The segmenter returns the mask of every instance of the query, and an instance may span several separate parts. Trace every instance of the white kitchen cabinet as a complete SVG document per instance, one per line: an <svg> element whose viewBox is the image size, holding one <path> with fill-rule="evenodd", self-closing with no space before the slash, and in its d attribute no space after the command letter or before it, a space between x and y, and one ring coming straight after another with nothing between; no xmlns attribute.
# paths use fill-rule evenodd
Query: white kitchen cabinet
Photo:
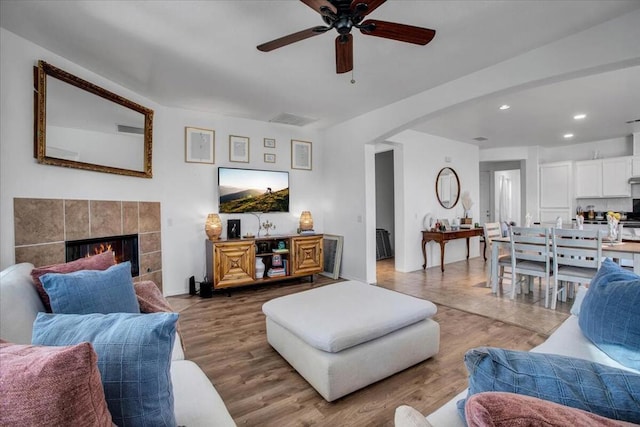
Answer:
<svg viewBox="0 0 640 427"><path fill-rule="evenodd" d="M631 176L632 162L631 157L622 157L624 158L604 159L602 161L602 197L631 197L631 187L628 181Z"/></svg>
<svg viewBox="0 0 640 427"><path fill-rule="evenodd" d="M583 161L575 162L575 190L576 198L595 198L618 197L631 197L631 188L628 181L632 174L632 157L621 157L617 158Z"/></svg>
<svg viewBox="0 0 640 427"><path fill-rule="evenodd" d="M640 156L633 156L632 159L632 176L640 176Z"/></svg>
<svg viewBox="0 0 640 427"><path fill-rule="evenodd" d="M595 160L591 161L580 161L575 163L575 180L576 186L575 193L577 198L593 198L602 197L602 160Z"/></svg>
<svg viewBox="0 0 640 427"><path fill-rule="evenodd" d="M555 220L558 216L562 217L564 221L570 221L573 216L573 209L572 205L573 199L573 162L554 162L540 165L539 169L540 189L540 199L538 217L540 220L545 222Z"/></svg>

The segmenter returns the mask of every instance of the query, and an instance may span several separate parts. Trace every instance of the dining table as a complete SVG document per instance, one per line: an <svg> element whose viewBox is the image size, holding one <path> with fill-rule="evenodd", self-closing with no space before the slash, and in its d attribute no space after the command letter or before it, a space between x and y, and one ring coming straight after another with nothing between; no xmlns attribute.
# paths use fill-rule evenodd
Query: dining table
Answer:
<svg viewBox="0 0 640 427"><path fill-rule="evenodd" d="M617 260L631 260L633 264L633 269L634 273L640 275L640 241L607 242L603 240L602 247L602 256L611 258ZM506 251L510 250L510 237L500 237L492 239L491 244L491 274L489 278L493 294L498 292L498 261L501 248Z"/></svg>

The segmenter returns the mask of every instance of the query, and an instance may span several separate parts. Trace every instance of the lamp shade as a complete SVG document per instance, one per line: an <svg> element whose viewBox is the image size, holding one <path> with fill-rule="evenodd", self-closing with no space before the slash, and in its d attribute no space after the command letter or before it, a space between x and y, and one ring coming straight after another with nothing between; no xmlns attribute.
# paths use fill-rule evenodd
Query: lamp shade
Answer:
<svg viewBox="0 0 640 427"><path fill-rule="evenodd" d="M311 214L310 211L303 211L301 214L300 219L299 226L302 231L312 230L313 228L313 219Z"/></svg>
<svg viewBox="0 0 640 427"><path fill-rule="evenodd" d="M205 225L205 231L210 241L211 240L218 240L221 234L222 230L222 223L219 215L214 213L210 213L207 218Z"/></svg>

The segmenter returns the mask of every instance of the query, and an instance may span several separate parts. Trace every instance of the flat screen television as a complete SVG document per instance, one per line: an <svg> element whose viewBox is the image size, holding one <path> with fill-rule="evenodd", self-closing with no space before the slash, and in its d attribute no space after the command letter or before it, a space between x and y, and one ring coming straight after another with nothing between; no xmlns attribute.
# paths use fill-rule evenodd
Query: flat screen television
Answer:
<svg viewBox="0 0 640 427"><path fill-rule="evenodd" d="M274 212L289 212L289 173L282 171L273 171L219 167L218 174L219 212L224 213Z"/></svg>

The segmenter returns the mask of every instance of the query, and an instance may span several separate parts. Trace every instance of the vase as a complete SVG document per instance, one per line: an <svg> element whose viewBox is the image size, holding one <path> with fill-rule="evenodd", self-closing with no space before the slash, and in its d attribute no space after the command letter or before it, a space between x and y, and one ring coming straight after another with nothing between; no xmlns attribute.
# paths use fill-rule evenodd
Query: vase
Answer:
<svg viewBox="0 0 640 427"><path fill-rule="evenodd" d="M261 279L264 277L265 265L264 265L262 257L256 257L255 266L255 279Z"/></svg>

